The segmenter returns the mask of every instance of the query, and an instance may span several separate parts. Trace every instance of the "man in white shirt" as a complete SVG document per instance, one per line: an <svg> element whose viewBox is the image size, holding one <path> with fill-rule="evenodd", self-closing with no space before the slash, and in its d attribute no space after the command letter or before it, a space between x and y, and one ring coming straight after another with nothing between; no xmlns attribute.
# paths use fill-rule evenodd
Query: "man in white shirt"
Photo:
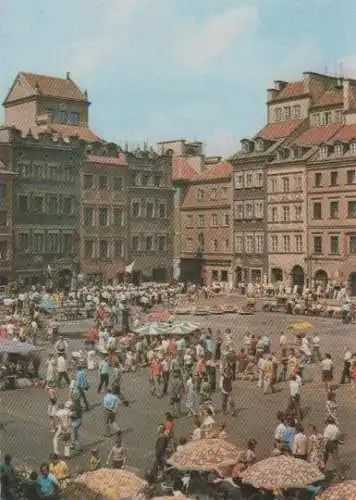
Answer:
<svg viewBox="0 0 356 500"><path fill-rule="evenodd" d="M338 447L340 440L341 434L340 430L332 417L328 417L326 421L326 426L324 430L323 436L326 443L325 446L325 457L324 461L326 465L330 456L332 456L335 466L336 472L340 480L345 480L341 469L341 465L338 451Z"/></svg>
<svg viewBox="0 0 356 500"><path fill-rule="evenodd" d="M65 358L64 355L58 355L57 360L57 368L58 378L57 383L59 388L61 388L61 382L63 378L69 387L70 386L70 382L67 370L67 363Z"/></svg>
<svg viewBox="0 0 356 500"><path fill-rule="evenodd" d="M264 383L264 374L265 360L263 356L263 354L259 359L257 364L258 372L258 387L261 388L263 387Z"/></svg>
<svg viewBox="0 0 356 500"><path fill-rule="evenodd" d="M293 374L289 385L290 389L290 408L295 411L297 419L300 421L301 419L301 407L300 403L301 389L301 379L298 375L294 374Z"/></svg>
<svg viewBox="0 0 356 500"><path fill-rule="evenodd" d="M308 441L307 437L304 433L304 431L303 427L299 424L297 424L296 429L296 433L293 439L292 443L291 450L295 458L297 458L305 460L307 459L308 445Z"/></svg>
<svg viewBox="0 0 356 500"><path fill-rule="evenodd" d="M319 338L318 334L315 334L312 339L312 362L317 363L315 362L319 362L323 359L322 358L320 350L320 336Z"/></svg>
<svg viewBox="0 0 356 500"><path fill-rule="evenodd" d="M279 344L281 349L285 349L287 346L287 338L284 332L281 332L280 337Z"/></svg>

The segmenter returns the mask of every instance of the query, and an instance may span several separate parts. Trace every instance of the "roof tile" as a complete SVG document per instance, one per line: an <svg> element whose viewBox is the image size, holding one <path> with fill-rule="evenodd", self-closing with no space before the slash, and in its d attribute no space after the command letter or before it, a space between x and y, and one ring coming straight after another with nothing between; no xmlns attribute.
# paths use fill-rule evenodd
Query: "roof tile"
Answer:
<svg viewBox="0 0 356 500"><path fill-rule="evenodd" d="M287 99L295 97L299 97L306 94L303 81L299 81L295 82L289 82L277 95L274 100L274 101Z"/></svg>
<svg viewBox="0 0 356 500"><path fill-rule="evenodd" d="M297 127L301 124L303 120L298 120L294 121L283 122L269 123L261 130L255 135L254 139L261 138L261 139L273 141L284 138L288 136L297 129Z"/></svg>
<svg viewBox="0 0 356 500"><path fill-rule="evenodd" d="M109 165L126 166L125 156L122 152L116 157L99 156L93 155L88 155L86 159L87 162L91 163L95 163Z"/></svg>
<svg viewBox="0 0 356 500"><path fill-rule="evenodd" d="M201 174L198 174L191 180L196 181L206 181L217 180L227 178L232 175L232 164L226 161L222 161L207 167Z"/></svg>
<svg viewBox="0 0 356 500"><path fill-rule="evenodd" d="M315 103L313 107L329 106L336 105L342 105L343 103L343 90L341 89L332 89L334 90L329 90L325 92L322 95Z"/></svg>
<svg viewBox="0 0 356 500"><path fill-rule="evenodd" d="M333 138L333 141L343 141L347 142L349 141L356 140L356 124L350 124L352 125L347 125L343 126Z"/></svg>
<svg viewBox="0 0 356 500"><path fill-rule="evenodd" d="M194 163L195 158L192 158L184 156L173 156L172 161L172 177L173 181L182 180L190 180L198 174L200 170L198 165Z"/></svg>
<svg viewBox="0 0 356 500"><path fill-rule="evenodd" d="M343 126L340 124L325 125L327 126L313 127L308 129L296 139L295 143L297 146L304 147L318 146L319 145L329 141Z"/></svg>
<svg viewBox="0 0 356 500"><path fill-rule="evenodd" d="M102 141L92 130L87 127L53 123L49 125L30 127L24 135L31 130L32 134L36 136L41 133L55 133L59 134L65 138L75 137L76 136L85 141L90 143L91 142Z"/></svg>
<svg viewBox="0 0 356 500"><path fill-rule="evenodd" d="M65 99L69 99L82 101L86 101L86 98L84 94L74 81L70 79L43 75L33 73L21 72L21 74L34 89L37 85L42 95Z"/></svg>

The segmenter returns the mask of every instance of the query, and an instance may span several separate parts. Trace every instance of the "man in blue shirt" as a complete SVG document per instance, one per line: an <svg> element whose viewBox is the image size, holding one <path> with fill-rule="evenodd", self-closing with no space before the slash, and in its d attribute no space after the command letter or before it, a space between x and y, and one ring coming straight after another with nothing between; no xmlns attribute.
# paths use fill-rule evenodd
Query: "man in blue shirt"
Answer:
<svg viewBox="0 0 356 500"><path fill-rule="evenodd" d="M110 368L107 357L104 357L99 363L98 369L99 367L100 382L97 391L99 394L104 385L106 390L107 390L109 383L109 372Z"/></svg>
<svg viewBox="0 0 356 500"><path fill-rule="evenodd" d="M110 437L110 427L111 425L115 433L120 432L120 429L115 420L116 420L117 408L121 401L120 401L119 397L115 394L109 389L106 394L104 398L103 407L104 411L105 433L105 437Z"/></svg>
<svg viewBox="0 0 356 500"><path fill-rule="evenodd" d="M79 399L82 399L84 403L85 409L85 411L89 411L89 404L87 399L86 392L89 388L89 386L86 373L83 366L80 366L76 374L76 379L75 377L76 385L76 389L77 389L80 396Z"/></svg>
<svg viewBox="0 0 356 500"><path fill-rule="evenodd" d="M41 498L56 500L59 498L58 494L59 490L59 486L57 480L53 475L49 473L49 466L47 463L43 463L40 468L40 475L38 479L38 487L39 493Z"/></svg>

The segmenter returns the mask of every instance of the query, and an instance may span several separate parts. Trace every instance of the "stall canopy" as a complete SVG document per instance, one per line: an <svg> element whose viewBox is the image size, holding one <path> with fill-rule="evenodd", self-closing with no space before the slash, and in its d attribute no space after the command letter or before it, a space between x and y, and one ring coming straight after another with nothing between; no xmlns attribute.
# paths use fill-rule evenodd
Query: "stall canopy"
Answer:
<svg viewBox="0 0 356 500"><path fill-rule="evenodd" d="M35 352L40 350L40 348L31 344L22 342L5 339L0 339L0 354L6 353L11 354L15 354L26 355L30 353Z"/></svg>
<svg viewBox="0 0 356 500"><path fill-rule="evenodd" d="M39 308L43 309L48 310L56 309L57 308L57 304L50 300L48 300L40 302L39 307Z"/></svg>

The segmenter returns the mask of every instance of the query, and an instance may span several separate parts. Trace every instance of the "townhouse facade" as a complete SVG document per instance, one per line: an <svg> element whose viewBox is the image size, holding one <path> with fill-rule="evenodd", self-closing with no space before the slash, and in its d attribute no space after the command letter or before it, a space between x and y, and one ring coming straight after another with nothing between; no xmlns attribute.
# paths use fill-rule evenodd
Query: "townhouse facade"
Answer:
<svg viewBox="0 0 356 500"><path fill-rule="evenodd" d="M231 212L232 191L231 186L232 167L230 163L222 161L219 157L205 160L203 172L192 178L181 206L181 280L210 285L215 282L224 283L227 287L232 287L233 282L232 267L233 231Z"/></svg>

